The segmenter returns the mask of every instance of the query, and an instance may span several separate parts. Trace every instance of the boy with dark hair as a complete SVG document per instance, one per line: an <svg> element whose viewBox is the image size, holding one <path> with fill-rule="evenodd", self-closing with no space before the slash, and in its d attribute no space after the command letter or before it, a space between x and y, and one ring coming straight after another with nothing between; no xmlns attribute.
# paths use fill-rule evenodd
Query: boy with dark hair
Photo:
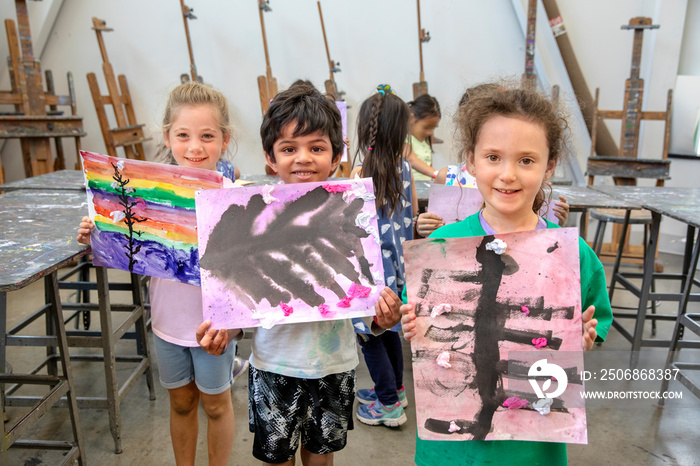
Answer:
<svg viewBox="0 0 700 466"><path fill-rule="evenodd" d="M333 452L343 449L347 440L347 431L352 428L352 409L355 387L355 368L358 362L354 330L350 319L273 326L271 329L256 328L253 335L249 378L250 430L255 433L253 455L265 464L294 464L294 457L301 439L301 460L304 465L333 465ZM325 181L337 169L343 150L341 118L336 105L314 88L307 86L294 86L277 95L271 103L261 125L261 135L267 165L278 173L284 183L316 182ZM386 286L375 306L375 323L386 330L399 322L400 299ZM210 329L210 322L204 322L197 331L197 338L203 348L212 354L219 354L226 345L225 332Z"/></svg>

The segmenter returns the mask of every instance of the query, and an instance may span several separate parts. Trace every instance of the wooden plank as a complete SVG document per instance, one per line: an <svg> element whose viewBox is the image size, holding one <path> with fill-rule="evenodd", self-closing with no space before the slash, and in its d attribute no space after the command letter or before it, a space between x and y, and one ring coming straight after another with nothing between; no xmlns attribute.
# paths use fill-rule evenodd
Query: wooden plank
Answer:
<svg viewBox="0 0 700 466"><path fill-rule="evenodd" d="M106 149L108 155L115 157L117 156L111 134L108 118L105 111L104 106L105 103L109 103L109 97L102 97L97 79L95 73L88 73L87 78L101 130Z"/></svg>
<svg viewBox="0 0 700 466"><path fill-rule="evenodd" d="M643 178L670 179L670 160L644 159L625 159L614 157L590 157L588 161L587 176L611 176L627 178Z"/></svg>
<svg viewBox="0 0 700 466"><path fill-rule="evenodd" d="M593 126L596 120L595 115L595 108L592 95L576 57L574 50L565 27L565 19L561 16L556 0L543 0L544 7L547 13L552 32L555 38L577 98L578 104L584 117L589 133L593 134ZM617 154L619 150L606 125L600 125L597 129L597 142L594 146L594 151L600 154Z"/></svg>

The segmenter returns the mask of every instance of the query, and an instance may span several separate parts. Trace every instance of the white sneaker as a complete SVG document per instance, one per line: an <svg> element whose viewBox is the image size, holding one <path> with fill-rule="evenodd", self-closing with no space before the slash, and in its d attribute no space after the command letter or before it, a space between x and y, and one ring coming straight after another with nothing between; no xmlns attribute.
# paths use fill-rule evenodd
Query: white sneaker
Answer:
<svg viewBox="0 0 700 466"><path fill-rule="evenodd" d="M239 356L235 356L234 361L233 369L232 374L233 372L233 381L235 382L238 377L248 369L249 364L248 360L243 359Z"/></svg>

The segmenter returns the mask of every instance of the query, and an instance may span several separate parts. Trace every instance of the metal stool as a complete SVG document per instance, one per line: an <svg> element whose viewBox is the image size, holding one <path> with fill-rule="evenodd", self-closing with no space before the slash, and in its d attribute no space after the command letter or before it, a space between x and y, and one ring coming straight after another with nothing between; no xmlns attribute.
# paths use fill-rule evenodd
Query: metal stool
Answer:
<svg viewBox="0 0 700 466"><path fill-rule="evenodd" d="M608 222L623 225L626 211L618 209L594 209L590 211L590 216L598 221L598 222L592 246L592 248L599 258L607 225ZM646 244L648 240L648 233L651 223L651 213L646 210L632 210L630 213L629 225L644 225L643 244ZM652 301L648 307L652 314L656 314L657 301ZM611 308L615 309L630 310L637 310L637 307L615 306L611 304ZM656 319L652 319L651 336L656 335ZM655 285L652 279L651 287L651 291L655 293ZM646 255L646 247L644 251ZM633 318L633 315L628 316Z"/></svg>

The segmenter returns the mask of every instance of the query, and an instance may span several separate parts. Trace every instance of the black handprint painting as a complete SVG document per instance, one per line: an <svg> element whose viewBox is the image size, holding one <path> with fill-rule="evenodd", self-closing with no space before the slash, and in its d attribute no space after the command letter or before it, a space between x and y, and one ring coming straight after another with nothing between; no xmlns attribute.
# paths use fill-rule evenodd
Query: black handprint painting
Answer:
<svg viewBox="0 0 700 466"><path fill-rule="evenodd" d="M381 253L378 241L375 204L371 179L237 188L197 193L196 204L204 316L217 327L241 328L375 315L374 304L384 286Z"/></svg>
<svg viewBox="0 0 700 466"><path fill-rule="evenodd" d="M584 404L580 396L583 386L579 375L583 367L578 241L576 228L529 231L481 237L417 240L404 243L408 302L415 304L417 336L411 342L413 361L418 437L431 440L525 440L573 443L586 443L586 421ZM533 383L550 395L560 388L562 392L542 401L534 390ZM555 378L544 374L556 365L562 367Z"/></svg>

